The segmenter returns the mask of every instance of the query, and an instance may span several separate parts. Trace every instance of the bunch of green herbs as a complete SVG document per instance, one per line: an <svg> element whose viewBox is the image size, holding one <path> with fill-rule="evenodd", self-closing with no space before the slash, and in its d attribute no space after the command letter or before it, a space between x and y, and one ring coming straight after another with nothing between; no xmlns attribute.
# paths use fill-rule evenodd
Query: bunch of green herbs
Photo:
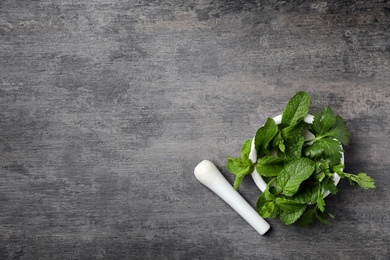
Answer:
<svg viewBox="0 0 390 260"><path fill-rule="evenodd" d="M334 183L334 174L347 179L352 185L361 187L366 189L375 188L374 180L365 173L351 174L343 171L344 167L341 160L344 146L348 145L350 135L346 128L345 120L334 114L330 107L325 107L321 113L314 113L314 120L309 124L304 122L304 118L308 115L310 103L310 97L308 93L302 91L297 93L290 99L282 113L281 124L277 125L272 118L268 118L265 124L257 130L255 137L244 142L241 152L241 157L237 158L228 157L227 169L235 175L234 188L237 189L245 176L251 174L254 170L266 180L267 186L258 199L256 209L263 218L272 218L279 217L282 222L288 225L299 220L302 227L312 223L315 216L322 223L329 223L326 217L335 217L325 210L324 193L329 192L336 195L337 189ZM258 159L254 162L248 158L253 144ZM312 138L305 139L304 131L310 131Z"/></svg>

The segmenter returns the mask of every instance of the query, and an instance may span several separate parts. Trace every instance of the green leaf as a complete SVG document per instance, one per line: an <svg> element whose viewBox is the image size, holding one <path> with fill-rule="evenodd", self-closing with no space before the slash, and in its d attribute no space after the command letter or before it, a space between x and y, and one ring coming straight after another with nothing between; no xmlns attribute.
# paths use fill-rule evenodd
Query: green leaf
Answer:
<svg viewBox="0 0 390 260"><path fill-rule="evenodd" d="M344 174L343 169L345 166L343 164L339 164L334 166L333 167L334 172L338 174L341 178L345 178Z"/></svg>
<svg viewBox="0 0 390 260"><path fill-rule="evenodd" d="M327 159L329 159L332 164L332 165L336 165L340 163L341 162L342 152L343 151L340 142L330 137L326 137L328 138L323 138L315 141L313 144L309 145L304 148L304 152L306 156L315 160L318 160L323 157Z"/></svg>
<svg viewBox="0 0 390 260"><path fill-rule="evenodd" d="M321 182L325 179L326 175L324 172L321 172L318 177L318 181Z"/></svg>
<svg viewBox="0 0 390 260"><path fill-rule="evenodd" d="M344 119L339 116L336 116L336 121L334 126L328 131L326 135L334 138L341 142L344 145L348 145L349 141L350 134L346 128L346 124Z"/></svg>
<svg viewBox="0 0 390 260"><path fill-rule="evenodd" d="M346 127L345 120L339 116L334 114L330 107L325 107L322 111L321 115L314 113L314 119L311 125L310 130L315 136L315 141L326 137L330 137L332 139L336 139L344 145L348 145L350 135Z"/></svg>
<svg viewBox="0 0 390 260"><path fill-rule="evenodd" d="M297 123L286 127L281 130L283 138L286 139L290 138L292 136L296 135L301 134L302 131L304 126L304 123L305 122L301 121Z"/></svg>
<svg viewBox="0 0 390 260"><path fill-rule="evenodd" d="M265 156L260 158L257 162L256 167L256 171L262 176L267 176L265 177L272 176L277 176L284 166L284 162L283 158L274 156Z"/></svg>
<svg viewBox="0 0 390 260"><path fill-rule="evenodd" d="M308 203L312 203L312 198L311 200L312 195L311 188L309 187L302 187L298 192L291 197L291 199L299 203L303 203L307 204Z"/></svg>
<svg viewBox="0 0 390 260"><path fill-rule="evenodd" d="M228 157L227 169L231 172L231 173L236 175L240 173L249 166L253 164L253 162L249 159L249 155L251 148L252 139L248 139L243 143L241 151L241 158L236 158Z"/></svg>
<svg viewBox="0 0 390 260"><path fill-rule="evenodd" d="M331 178L326 178L322 183L323 186L325 190L327 190L332 194L336 194L338 190L337 189L336 184L335 186L333 177Z"/></svg>
<svg viewBox="0 0 390 260"><path fill-rule="evenodd" d="M314 218L314 215L321 223L325 224L329 224L329 222L324 218L322 213L317 210L319 210L318 206L313 206L315 205L311 206L308 206L305 211L302 215L300 221L300 226L303 227L308 225L312 223ZM324 211L323 213L326 214L332 218L334 218L334 216L325 210Z"/></svg>
<svg viewBox="0 0 390 260"><path fill-rule="evenodd" d="M262 208L260 209L259 214L264 218L272 218L276 217L277 213L277 208L274 201L268 201L270 202L266 202Z"/></svg>
<svg viewBox="0 0 390 260"><path fill-rule="evenodd" d="M282 189L284 195L291 196L295 194L298 190L300 185L304 180L308 179L315 169L315 164L311 159L302 157L300 159L293 161L286 165L276 178L276 183L279 188Z"/></svg>
<svg viewBox="0 0 390 260"><path fill-rule="evenodd" d="M298 224L302 227L306 226L312 223L313 222L314 216L317 210L316 206L308 206L303 213L300 220L300 224Z"/></svg>
<svg viewBox="0 0 390 260"><path fill-rule="evenodd" d="M336 118L331 108L329 107L325 107L322 111L320 117L316 112L314 115L314 119L313 124L316 132L321 135L325 133L332 127L333 127L336 122Z"/></svg>
<svg viewBox="0 0 390 260"><path fill-rule="evenodd" d="M321 223L325 224L329 224L329 221L328 221L324 218L320 212L319 213L317 209L315 212L316 219L317 218Z"/></svg>
<svg viewBox="0 0 390 260"><path fill-rule="evenodd" d="M275 203L275 196L269 192L269 190L270 186L268 184L267 187L265 191L261 194L256 204L256 209L259 214L264 218L272 218L276 217L279 211L279 210Z"/></svg>
<svg viewBox="0 0 390 260"><path fill-rule="evenodd" d="M246 175L251 174L254 170L254 164L249 164L241 159L242 158L234 158L228 157L227 169L233 174L236 175L235 178L234 185L234 189L238 189L239 186Z"/></svg>
<svg viewBox="0 0 390 260"><path fill-rule="evenodd" d="M321 196L322 196L321 190L321 186L322 185L318 184L313 187L311 187L310 193L311 191L310 203L316 203Z"/></svg>
<svg viewBox="0 0 390 260"><path fill-rule="evenodd" d="M310 125L310 126L309 130L313 133L311 134L316 135L321 132L321 127L320 123L321 119L321 115L316 112L315 111L313 115L314 117L313 121Z"/></svg>
<svg viewBox="0 0 390 260"><path fill-rule="evenodd" d="M272 194L267 190L265 190L259 197L256 204L256 210L259 212L261 208L265 205L266 202L273 201L275 200L275 196Z"/></svg>
<svg viewBox="0 0 390 260"><path fill-rule="evenodd" d="M234 189L238 189L239 186L246 175L251 174L254 170L254 165L250 159L249 158L249 154L251 149L252 139L247 139L242 146L241 153L241 158L236 158L228 157L227 169L233 174L236 175L235 178L234 185Z"/></svg>
<svg viewBox="0 0 390 260"><path fill-rule="evenodd" d="M294 135L286 140L285 160L286 162L287 163L288 163L294 160L301 158L302 154L302 150L304 143L304 137L300 135Z"/></svg>
<svg viewBox="0 0 390 260"><path fill-rule="evenodd" d="M301 216L305 210L306 206L305 204L302 208L294 212L288 212L282 211L280 214L280 219L284 224L288 225L292 224L301 217Z"/></svg>
<svg viewBox="0 0 390 260"><path fill-rule="evenodd" d="M269 188L269 192L274 195L277 195L278 193L278 191L276 187L273 186Z"/></svg>
<svg viewBox="0 0 390 260"><path fill-rule="evenodd" d="M277 148L275 147L279 148L280 151L284 153L285 151L285 147L284 140L280 131L278 130L277 134L274 137L271 142L271 147L273 148Z"/></svg>
<svg viewBox="0 0 390 260"><path fill-rule="evenodd" d="M227 168L229 172L235 175L240 174L249 166L246 162L243 162L241 158L236 158L228 157Z"/></svg>
<svg viewBox="0 0 390 260"><path fill-rule="evenodd" d="M285 152L285 145L283 140L279 143L278 147L281 152Z"/></svg>
<svg viewBox="0 0 390 260"><path fill-rule="evenodd" d="M334 165L333 170L342 178L347 178L353 186L354 185L358 185L363 188L366 189L375 188L375 183L373 179L365 173L361 173L357 174L357 175L344 172L343 171L344 165L340 164L335 166Z"/></svg>
<svg viewBox="0 0 390 260"><path fill-rule="evenodd" d="M365 173L360 173L356 175L352 174L348 174L344 173L347 179L348 178L352 184L356 184L365 189L375 188L375 184L373 179Z"/></svg>
<svg viewBox="0 0 390 260"><path fill-rule="evenodd" d="M365 173L359 173L355 176L356 175L351 175L352 179L360 186L365 189L375 188L375 183L373 179Z"/></svg>
<svg viewBox="0 0 390 260"><path fill-rule="evenodd" d="M256 133L255 138L255 148L259 156L262 153L267 155L271 153L270 152L268 148L269 144L273 139L279 130L278 131L278 127L275 122L272 118L268 118L264 126L260 127Z"/></svg>
<svg viewBox="0 0 390 260"><path fill-rule="evenodd" d="M317 206L321 212L324 212L325 210L325 202L323 198L323 194L320 194L322 195L318 197L317 202Z"/></svg>
<svg viewBox="0 0 390 260"><path fill-rule="evenodd" d="M309 94L303 91L301 91L297 93L290 99L285 108L282 115L282 124L287 126L296 124L297 123L303 119L308 113L309 108L310 104L310 98Z"/></svg>
<svg viewBox="0 0 390 260"><path fill-rule="evenodd" d="M302 203L292 200L283 197L279 197L275 199L276 206L277 205L282 211L287 212L295 212L300 210L304 207L306 207L307 203Z"/></svg>
<svg viewBox="0 0 390 260"><path fill-rule="evenodd" d="M256 206L256 211L259 212L260 212L260 211L267 201L271 201L269 200L268 200L266 196L266 192L269 193L266 189L264 192L262 192L257 201ZM271 200L273 200L272 198Z"/></svg>
<svg viewBox="0 0 390 260"><path fill-rule="evenodd" d="M252 139L247 139L242 146L241 153L241 158L243 162L249 165L250 164L252 164L252 162L249 158L249 154L251 150Z"/></svg>
<svg viewBox="0 0 390 260"><path fill-rule="evenodd" d="M321 172L326 176L330 177L333 176L333 173L330 172L330 168L329 161L327 160L321 160L317 162L318 166L317 172Z"/></svg>
<svg viewBox="0 0 390 260"><path fill-rule="evenodd" d="M236 175L234 183L234 189L236 189L237 190L242 181L246 175L251 174L254 170L254 165L250 165L244 169L243 170L243 171L237 174Z"/></svg>

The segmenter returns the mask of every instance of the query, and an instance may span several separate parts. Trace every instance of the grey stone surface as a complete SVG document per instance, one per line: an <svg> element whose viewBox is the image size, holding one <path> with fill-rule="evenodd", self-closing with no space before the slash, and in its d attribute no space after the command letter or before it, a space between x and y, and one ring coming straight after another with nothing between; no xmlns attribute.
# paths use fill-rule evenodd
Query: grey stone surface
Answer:
<svg viewBox="0 0 390 260"><path fill-rule="evenodd" d="M141 1L1 0L0 5L0 259L390 259L390 228L389 127L390 108L390 1L240 1ZM203 159L212 160L231 183L233 179L226 169L227 156L237 156L243 141L250 138L267 117L279 114L290 96L299 90L307 90L312 96L311 113L329 105L346 120L351 134L351 144L346 149L346 170L354 173L365 171L376 180L377 189L368 191L353 188L345 181L340 182L338 195L326 199L328 210L336 216L330 225L315 224L305 230L295 225L285 226L275 219L269 221L273 229L265 236L260 236L220 199L194 179L193 168ZM251 179L246 178L239 192L254 206L260 193Z"/></svg>

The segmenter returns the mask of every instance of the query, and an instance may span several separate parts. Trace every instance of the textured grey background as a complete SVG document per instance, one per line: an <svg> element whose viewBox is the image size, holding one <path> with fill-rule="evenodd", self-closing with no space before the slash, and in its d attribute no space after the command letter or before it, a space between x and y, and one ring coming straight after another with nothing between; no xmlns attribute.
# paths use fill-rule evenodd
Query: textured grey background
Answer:
<svg viewBox="0 0 390 260"><path fill-rule="evenodd" d="M390 1L210 1L144 1L0 0L0 259L320 259L389 259L390 229L389 125L390 111ZM377 189L368 191L353 188L345 181L340 182L340 192L326 201L329 210L337 217L327 226L317 223L305 230L295 225L285 227L278 219L270 220L273 229L265 236L260 236L220 199L194 179L193 168L203 159L212 160L231 183L233 179L225 168L227 156L238 156L241 144L245 139L250 138L267 117L279 114L290 97L298 90L307 90L312 96L311 113L329 104L347 121L352 143L346 149L346 170L354 173L365 171L376 180ZM247 177L239 192L254 206L260 193L252 180Z"/></svg>

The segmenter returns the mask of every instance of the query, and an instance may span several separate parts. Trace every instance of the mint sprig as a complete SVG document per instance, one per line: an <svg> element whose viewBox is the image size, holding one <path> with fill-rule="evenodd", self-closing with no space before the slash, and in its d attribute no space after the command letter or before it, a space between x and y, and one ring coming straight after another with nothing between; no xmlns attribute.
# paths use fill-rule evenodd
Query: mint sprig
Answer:
<svg viewBox="0 0 390 260"><path fill-rule="evenodd" d="M299 220L302 227L313 222L314 216L322 223L329 224L327 217L334 218L332 214L326 211L326 203L323 195L328 191L332 194L337 194L337 188L333 180L334 173L347 180L353 185L368 189L375 188L374 180L365 173L354 174L343 172L344 166L341 162L343 146L348 145L350 135L347 130L345 120L334 114L330 107L326 107L319 113L314 113L314 119L312 123L305 123L304 119L308 113L310 104L310 97L308 93L302 91L297 93L290 99L282 113L281 125L277 125L272 118L268 118L265 124L257 130L254 140L249 139L244 142L241 151L241 156L237 158L228 157L227 169L235 175L234 188L238 189L245 176L251 174L254 170L268 181L266 190L260 196L255 207L263 218L272 218L279 217L282 222L288 225L294 223ZM249 159L252 142L258 158L254 162ZM305 139L304 131L308 131L314 136L309 140Z"/></svg>
<svg viewBox="0 0 390 260"><path fill-rule="evenodd" d="M253 163L249 158L249 152L250 154L252 139L247 139L242 146L241 152L241 156L240 158L236 158L228 157L227 169L233 174L235 175L234 188L237 189L241 183L245 176L252 173L255 167Z"/></svg>
<svg viewBox="0 0 390 260"><path fill-rule="evenodd" d="M289 126L295 125L299 123L308 113L309 108L310 104L310 98L309 94L303 91L296 93L291 99L290 99L285 108L282 115L282 125Z"/></svg>

